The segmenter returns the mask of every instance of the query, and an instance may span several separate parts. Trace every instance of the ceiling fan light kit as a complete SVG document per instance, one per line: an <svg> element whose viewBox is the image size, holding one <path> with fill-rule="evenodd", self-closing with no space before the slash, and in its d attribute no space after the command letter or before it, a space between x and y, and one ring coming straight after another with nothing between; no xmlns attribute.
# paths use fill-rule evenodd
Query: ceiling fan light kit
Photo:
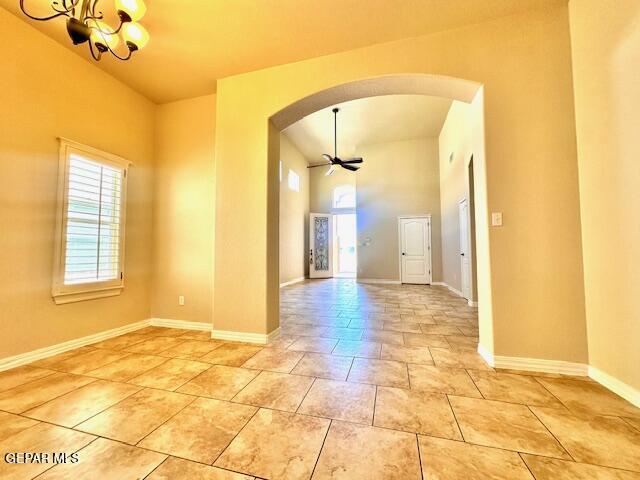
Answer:
<svg viewBox="0 0 640 480"><path fill-rule="evenodd" d="M353 165L354 164L359 164L363 163L363 158L358 157L347 160L341 160L337 155L337 114L340 110L337 107L332 110L334 114L334 155L333 157L328 154L323 154L322 157L329 163L325 163L313 165L310 165L306 168L313 168L325 166L330 166L329 170L325 173L326 177L331 175L335 172L337 165L345 169L354 172L361 168Z"/></svg>
<svg viewBox="0 0 640 480"><path fill-rule="evenodd" d="M88 43L91 55L97 62L101 59L103 54L108 52L120 60L128 60L134 52L145 47L149 40L149 34L141 24L137 23L146 13L146 7L143 0L115 0L115 7L119 21L118 28L113 28L105 22L103 12L97 8L99 0L52 0L50 6L53 13L43 17L34 16L28 12L25 6L25 0L20 0L20 8L27 17L39 21L46 21L61 17L67 17L67 31L74 45ZM123 53L117 50L122 40L126 48Z"/></svg>

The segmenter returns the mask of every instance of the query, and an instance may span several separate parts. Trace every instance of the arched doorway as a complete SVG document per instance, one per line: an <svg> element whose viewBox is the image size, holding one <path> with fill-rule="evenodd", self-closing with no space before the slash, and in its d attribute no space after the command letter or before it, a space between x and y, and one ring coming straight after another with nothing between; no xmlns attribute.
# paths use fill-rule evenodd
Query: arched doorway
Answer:
<svg viewBox="0 0 640 480"><path fill-rule="evenodd" d="M484 153L483 91L480 83L454 78L434 75L408 74L371 78L339 85L314 93L291 104L277 112L269 118L269 183L276 181L279 171L279 132L306 116L318 110L347 101L369 97L387 95L416 94L445 97L469 104L476 115L478 124L476 129L477 135L473 140L474 151L473 190L475 247L474 251L477 261L477 297L481 306L479 314L481 350L491 351L493 343L492 332L491 283L489 263L489 239L487 218L486 173ZM277 316L279 303L278 280L278 265L277 261L268 263L268 277L267 298L267 312L270 317L267 321L267 332L276 332L279 324ZM268 228L267 247L270 259L278 258L278 228ZM277 224L279 216L279 201L270 201L268 209L268 225Z"/></svg>

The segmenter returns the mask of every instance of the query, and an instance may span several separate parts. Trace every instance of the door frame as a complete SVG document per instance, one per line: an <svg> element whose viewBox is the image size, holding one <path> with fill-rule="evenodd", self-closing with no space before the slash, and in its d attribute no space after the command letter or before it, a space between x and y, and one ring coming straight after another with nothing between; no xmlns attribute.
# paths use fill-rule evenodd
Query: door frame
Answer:
<svg viewBox="0 0 640 480"><path fill-rule="evenodd" d="M356 270L353 274L353 277L349 276L342 277L344 278L357 278L358 272L358 243L357 220L357 216L356 209L352 208L333 208L331 214L332 214L333 228L332 236L333 248L333 277L340 277L339 250L337 223L337 217L341 215L354 215L356 219L355 230L356 228L355 234L356 242L355 246Z"/></svg>
<svg viewBox="0 0 640 480"><path fill-rule="evenodd" d="M429 278L428 285L433 285L433 274L432 251L432 243L431 214L415 214L413 215L401 215L397 217L398 241L398 257L399 279L399 283L403 285L402 278L402 241L401 220L406 219L426 218L428 227L428 245L430 267L429 270Z"/></svg>
<svg viewBox="0 0 640 480"><path fill-rule="evenodd" d="M463 283L462 283L464 276L464 263L462 259L460 264L461 268L461 280L460 284L461 288L461 296L469 302L472 301L473 294L472 261L473 261L472 254L471 223L469 203L468 197L465 195L458 201L458 221L460 226L460 210L463 203L466 203L467 212L465 222L466 220L467 242L465 250L465 256L468 260L469 270L468 274L469 280L469 291L468 298L464 296ZM460 252L460 256L462 256L462 252ZM462 245L460 245L460 246L462 250ZM460 231L459 236L460 238Z"/></svg>
<svg viewBox="0 0 640 480"><path fill-rule="evenodd" d="M307 253L307 262L309 262L309 279L324 278L334 278L334 223L334 217L333 213L323 213L309 212L309 250ZM328 217L328 251L329 259L328 263L329 269L326 276L314 276L315 272L314 264L316 252L314 252L315 248L314 237L314 221L315 217Z"/></svg>

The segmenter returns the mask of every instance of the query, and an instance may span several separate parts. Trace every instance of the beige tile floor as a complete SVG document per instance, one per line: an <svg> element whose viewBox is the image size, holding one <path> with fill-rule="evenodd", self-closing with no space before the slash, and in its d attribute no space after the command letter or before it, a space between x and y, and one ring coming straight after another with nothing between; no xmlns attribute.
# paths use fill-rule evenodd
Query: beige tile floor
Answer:
<svg viewBox="0 0 640 480"><path fill-rule="evenodd" d="M441 287L360 285L350 280L318 280L290 286L281 290L281 336L267 347L211 340L206 332L149 327L21 367L0 374L0 479L138 479L161 480L320 479L575 480L640 480L640 410L589 379L511 371L493 371L475 352L478 331L476 311ZM22 464L5 463L6 452L77 452L79 462L56 465L49 462Z"/></svg>

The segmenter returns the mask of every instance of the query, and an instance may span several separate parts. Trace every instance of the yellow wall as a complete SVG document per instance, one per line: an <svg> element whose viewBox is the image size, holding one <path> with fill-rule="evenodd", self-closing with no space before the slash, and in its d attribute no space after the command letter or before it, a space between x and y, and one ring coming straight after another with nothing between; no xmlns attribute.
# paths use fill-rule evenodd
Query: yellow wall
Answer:
<svg viewBox="0 0 640 480"><path fill-rule="evenodd" d="M589 357L591 366L618 379L636 390L640 389L640 321L638 313L638 300L640 296L640 270L637 265L640 254L640 130L640 3L636 0L619 0L612 4L596 0L571 0L570 5L579 171Z"/></svg>
<svg viewBox="0 0 640 480"><path fill-rule="evenodd" d="M280 269L279 282L283 283L298 279L308 275L308 265L307 261L308 241L309 195L309 175L308 162L286 136L280 134L280 160L282 164L282 179L280 183L280 224L279 228L280 240ZM300 176L300 191L291 190L288 185L288 173L290 169Z"/></svg>
<svg viewBox="0 0 640 480"><path fill-rule="evenodd" d="M154 106L135 92L1 8L0 27L4 41L0 43L0 160L2 167L0 181L0 358L36 349L146 319L150 317L152 220L152 170ZM121 156L132 161L128 182L126 239L125 288L120 296L56 306L51 297L58 166L58 136L62 136Z"/></svg>
<svg viewBox="0 0 640 480"><path fill-rule="evenodd" d="M213 294L212 289L213 278L214 194L215 181L214 164L215 94L162 105L157 108L155 143L154 206L153 210L154 230L154 265L153 274L152 317L211 323ZM177 298L181 295L185 297L185 306L179 306Z"/></svg>
<svg viewBox="0 0 640 480"><path fill-rule="evenodd" d="M398 216L403 215L431 214L432 260L433 282L441 281L440 196L438 157L438 144L435 138L409 140L362 145L357 148L356 155L364 158L365 162L356 175L358 226L358 274L359 278L374 279L399 280ZM370 244L364 245L366 237L371 239Z"/></svg>
<svg viewBox="0 0 640 480"><path fill-rule="evenodd" d="M463 102L454 101L445 121L439 137L439 156L442 223L442 256L443 282L458 291L462 290L461 258L459 204L462 199L466 197L470 209L472 200L469 193L469 164L471 156L478 151L478 145L473 145L472 113L472 106Z"/></svg>
<svg viewBox="0 0 640 480"><path fill-rule="evenodd" d="M484 84L488 208L505 213L505 226L491 231L487 268L491 274L492 324L496 355L501 355L583 362L587 360L573 100L567 8L561 6L504 18L458 30L374 46L222 79L218 82L216 146L217 180L214 329L267 333L277 326L277 299L278 265L272 265L272 257L277 254L277 206L270 210L270 170L276 175L269 152L270 116L303 97L346 82L390 74L428 73L472 80ZM252 285L251 292L237 287L239 280Z"/></svg>

